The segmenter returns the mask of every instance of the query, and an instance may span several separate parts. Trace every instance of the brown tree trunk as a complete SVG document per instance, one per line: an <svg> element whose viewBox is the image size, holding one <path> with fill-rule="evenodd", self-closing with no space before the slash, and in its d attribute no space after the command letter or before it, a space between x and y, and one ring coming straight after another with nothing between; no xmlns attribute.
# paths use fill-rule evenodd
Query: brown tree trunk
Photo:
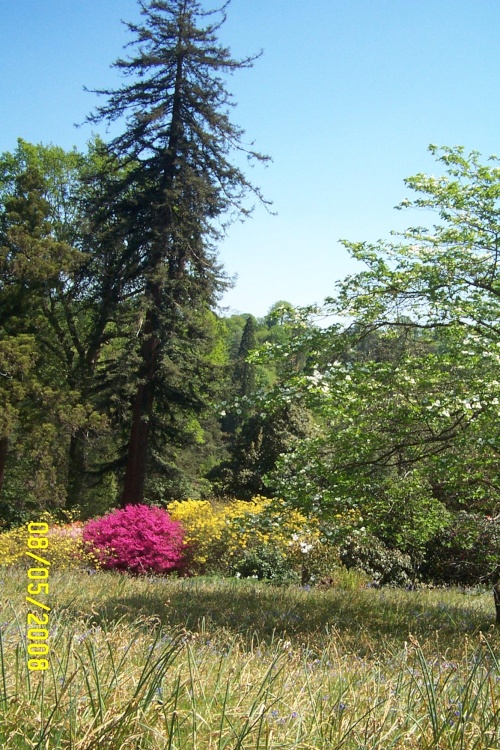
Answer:
<svg viewBox="0 0 500 750"><path fill-rule="evenodd" d="M493 595L495 598L495 607L497 615L497 619L496 621L497 625L500 625L500 583L496 583L493 587Z"/></svg>
<svg viewBox="0 0 500 750"><path fill-rule="evenodd" d="M0 491L1 491L3 483L5 472L5 468L7 456L8 446L8 438L9 437L5 436L0 438Z"/></svg>
<svg viewBox="0 0 500 750"><path fill-rule="evenodd" d="M493 590L494 600L496 612L496 625L500 627L500 566L498 566L493 572L486 576L484 576L481 580L485 581L489 580L489 581L493 586Z"/></svg>
<svg viewBox="0 0 500 750"><path fill-rule="evenodd" d="M496 614L496 625L500 627L500 583L496 583L493 587L494 600L495 604Z"/></svg>
<svg viewBox="0 0 500 750"><path fill-rule="evenodd" d="M152 309L147 312L144 330L144 339L141 349L141 357L143 364L142 383L138 386L133 405L132 422L128 450L123 492L121 500L121 507L131 504L139 504L143 502L147 463L149 434L154 402L156 373L159 341L156 334L156 313Z"/></svg>

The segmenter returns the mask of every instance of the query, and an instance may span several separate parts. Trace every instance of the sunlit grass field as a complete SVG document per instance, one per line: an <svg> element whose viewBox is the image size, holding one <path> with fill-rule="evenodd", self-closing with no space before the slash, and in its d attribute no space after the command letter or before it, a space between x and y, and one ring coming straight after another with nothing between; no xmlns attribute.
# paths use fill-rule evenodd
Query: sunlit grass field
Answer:
<svg viewBox="0 0 500 750"><path fill-rule="evenodd" d="M27 667L26 571L2 570L0 706L0 746L14 750L28 748L91 750L147 749L194 750L257 750L285 748L306 750L477 749L500 747L500 635L494 626L494 610L492 594L473 591L372 589L361 588L355 576L345 576L342 588L325 590L274 586L255 581L205 579L137 578L111 573L60 572L50 575L50 667L46 672L30 672Z"/></svg>

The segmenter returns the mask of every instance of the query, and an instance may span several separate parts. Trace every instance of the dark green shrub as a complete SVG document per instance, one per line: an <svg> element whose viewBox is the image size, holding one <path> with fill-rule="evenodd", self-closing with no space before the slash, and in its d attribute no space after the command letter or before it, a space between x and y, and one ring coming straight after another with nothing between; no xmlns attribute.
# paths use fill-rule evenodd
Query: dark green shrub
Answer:
<svg viewBox="0 0 500 750"><path fill-rule="evenodd" d="M446 527L450 521L450 515L443 504L433 496L429 482L416 469L401 476L395 472L390 473L373 491L367 502L362 514L367 531L391 550L398 550L410 557L414 568L419 568L424 558L427 543Z"/></svg>
<svg viewBox="0 0 500 750"><path fill-rule="evenodd" d="M256 577L260 580L271 580L276 583L300 582L300 577L292 569L289 562L284 554L277 548L270 545L262 545L261 547L245 550L241 558L236 561L233 567L233 574L239 577L246 578Z"/></svg>
<svg viewBox="0 0 500 750"><path fill-rule="evenodd" d="M340 551L340 559L345 568L362 570L372 578L373 582L379 585L386 585L407 586L412 584L415 576L410 556L395 549L389 549L378 539L372 535L362 537L350 537Z"/></svg>
<svg viewBox="0 0 500 750"><path fill-rule="evenodd" d="M472 585L476 584L489 575L500 563L500 523L490 517L475 513L460 511L454 517L452 523L428 544L425 562L422 566L422 576L436 583Z"/></svg>

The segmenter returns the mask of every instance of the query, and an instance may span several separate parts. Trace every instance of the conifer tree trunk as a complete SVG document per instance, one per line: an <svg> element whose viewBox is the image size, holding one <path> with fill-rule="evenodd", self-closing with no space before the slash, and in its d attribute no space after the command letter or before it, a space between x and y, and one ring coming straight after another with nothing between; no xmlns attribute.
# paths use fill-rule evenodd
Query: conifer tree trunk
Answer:
<svg viewBox="0 0 500 750"><path fill-rule="evenodd" d="M500 627L500 584L496 583L493 587L494 600L495 604L496 614L496 625Z"/></svg>
<svg viewBox="0 0 500 750"><path fill-rule="evenodd" d="M144 369L143 380L138 386L133 404L132 422L129 440L123 493L121 500L121 507L142 502L144 494L147 464L148 445L155 392L155 377L159 342L155 330L155 315L154 310L150 309L147 314L144 329L144 338L141 350L141 357ZM157 287L156 294L160 293Z"/></svg>

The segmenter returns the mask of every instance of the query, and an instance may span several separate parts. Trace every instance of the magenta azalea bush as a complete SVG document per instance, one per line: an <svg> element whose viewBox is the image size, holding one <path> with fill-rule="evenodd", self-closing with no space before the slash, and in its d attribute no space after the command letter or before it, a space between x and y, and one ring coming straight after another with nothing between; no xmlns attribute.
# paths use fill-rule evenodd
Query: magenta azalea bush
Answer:
<svg viewBox="0 0 500 750"><path fill-rule="evenodd" d="M126 571L137 574L150 573L163 573L182 570L184 562L183 528L179 522L173 521L165 510L144 505L128 505L124 509L114 510L101 518L89 521L83 530L83 538L98 560L102 568Z"/></svg>

